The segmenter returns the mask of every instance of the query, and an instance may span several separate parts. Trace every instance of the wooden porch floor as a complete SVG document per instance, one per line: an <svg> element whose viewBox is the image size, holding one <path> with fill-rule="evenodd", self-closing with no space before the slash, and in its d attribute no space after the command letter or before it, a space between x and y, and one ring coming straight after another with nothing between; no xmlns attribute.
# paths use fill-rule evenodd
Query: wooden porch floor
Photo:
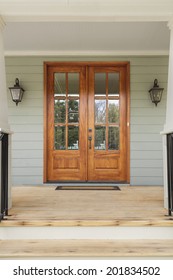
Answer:
<svg viewBox="0 0 173 280"><path fill-rule="evenodd" d="M173 218L166 216L168 212L164 209L163 202L163 187L121 187L121 191L103 190L61 190L55 191L55 187L51 186L37 187L38 186L31 187L25 186L23 187L13 187L12 192L12 200L13 206L9 213L7 220L0 223L0 226L73 226L173 226Z"/></svg>

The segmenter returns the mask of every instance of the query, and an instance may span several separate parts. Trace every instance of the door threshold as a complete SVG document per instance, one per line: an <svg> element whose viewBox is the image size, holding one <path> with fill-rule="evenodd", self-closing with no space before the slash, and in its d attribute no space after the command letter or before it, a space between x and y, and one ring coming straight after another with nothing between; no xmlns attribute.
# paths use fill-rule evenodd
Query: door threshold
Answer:
<svg viewBox="0 0 173 280"><path fill-rule="evenodd" d="M128 183L122 182L124 183L118 182L109 182L111 183L107 182L55 182L51 184L55 185L55 183L57 187L71 187L69 186L74 187L100 187L100 186L104 187L108 187L123 186L130 186L130 184Z"/></svg>

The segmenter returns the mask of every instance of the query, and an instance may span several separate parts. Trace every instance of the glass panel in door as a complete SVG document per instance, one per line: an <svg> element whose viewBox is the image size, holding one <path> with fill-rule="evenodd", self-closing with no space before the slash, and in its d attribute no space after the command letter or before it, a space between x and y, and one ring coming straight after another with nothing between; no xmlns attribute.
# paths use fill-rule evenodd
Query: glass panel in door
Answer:
<svg viewBox="0 0 173 280"><path fill-rule="evenodd" d="M55 73L54 76L54 150L79 150L79 137L80 123L79 116L80 94L79 90L80 88L79 73Z"/></svg>
<svg viewBox="0 0 173 280"><path fill-rule="evenodd" d="M120 110L119 109L119 73L114 73L106 72L104 73L95 73L95 80L94 78L95 83L94 90L95 88L94 97L94 113L95 117L94 122L95 150L114 150L119 151L119 128L120 124L119 115Z"/></svg>

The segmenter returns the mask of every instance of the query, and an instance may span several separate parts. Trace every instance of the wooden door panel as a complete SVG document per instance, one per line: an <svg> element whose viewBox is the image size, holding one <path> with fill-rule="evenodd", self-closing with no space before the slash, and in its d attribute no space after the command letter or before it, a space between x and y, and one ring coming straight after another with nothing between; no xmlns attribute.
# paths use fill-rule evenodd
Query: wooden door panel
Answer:
<svg viewBox="0 0 173 280"><path fill-rule="evenodd" d="M128 181L128 171L129 165L128 160L128 130L127 126L128 118L128 98L127 65L123 66L107 67L89 67L89 92L88 99L89 97L88 105L89 103L88 114L89 132L88 134L91 140L88 149L88 181ZM114 94L112 88L113 83L115 89ZM111 138L117 142L110 141ZM114 108L113 115L112 112L112 108ZM111 80L113 76L115 80Z"/></svg>
<svg viewBox="0 0 173 280"><path fill-rule="evenodd" d="M118 169L119 167L119 158L115 156L105 155L95 155L95 161L94 168L98 170L105 169Z"/></svg>
<svg viewBox="0 0 173 280"><path fill-rule="evenodd" d="M66 156L59 158L60 157L56 155L54 156L53 157L53 168L54 170L59 169L57 170L62 169L68 169L79 170L80 166L80 157L76 157L72 156L73 157L67 156Z"/></svg>
<svg viewBox="0 0 173 280"><path fill-rule="evenodd" d="M45 75L46 79L45 94L45 174L45 182L70 181L94 181L129 182L129 63L125 62L111 63L94 63L90 62L78 63L61 63L45 63L46 67ZM79 83L73 83L79 79Z"/></svg>
<svg viewBox="0 0 173 280"><path fill-rule="evenodd" d="M86 158L87 142L85 138L87 122L86 121L86 111L87 105L86 98L86 71L84 67L61 66L57 66L48 68L48 74L49 80L47 93L48 105L47 110L48 114L47 129L48 138L47 157L47 181L85 181L87 176L86 163ZM76 91L73 79L76 79L75 74L77 74L79 78L79 93Z"/></svg>

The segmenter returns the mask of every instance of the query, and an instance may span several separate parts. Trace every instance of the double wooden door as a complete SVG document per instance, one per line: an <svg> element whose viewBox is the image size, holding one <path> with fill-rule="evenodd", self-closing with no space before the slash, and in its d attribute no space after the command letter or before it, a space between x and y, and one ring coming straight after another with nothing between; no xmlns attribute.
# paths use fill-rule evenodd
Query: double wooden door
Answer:
<svg viewBox="0 0 173 280"><path fill-rule="evenodd" d="M93 181L97 182L116 181L116 182L129 181L129 79L129 63L45 63L45 163L44 182L72 181Z"/></svg>

